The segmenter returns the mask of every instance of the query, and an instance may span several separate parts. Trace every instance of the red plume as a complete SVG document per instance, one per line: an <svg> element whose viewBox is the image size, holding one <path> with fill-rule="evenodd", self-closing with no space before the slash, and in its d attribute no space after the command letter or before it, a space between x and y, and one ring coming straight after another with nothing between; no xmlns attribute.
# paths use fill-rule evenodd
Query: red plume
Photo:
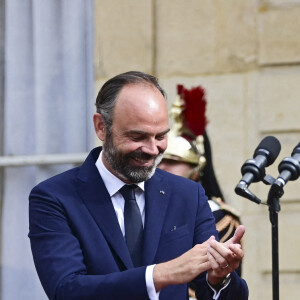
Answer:
<svg viewBox="0 0 300 300"><path fill-rule="evenodd" d="M205 114L206 108L205 90L200 86L195 87L189 90L182 85L177 85L177 89L178 95L180 95L185 104L183 112L184 123L184 127L190 130L196 136L205 134L204 133L207 122Z"/></svg>

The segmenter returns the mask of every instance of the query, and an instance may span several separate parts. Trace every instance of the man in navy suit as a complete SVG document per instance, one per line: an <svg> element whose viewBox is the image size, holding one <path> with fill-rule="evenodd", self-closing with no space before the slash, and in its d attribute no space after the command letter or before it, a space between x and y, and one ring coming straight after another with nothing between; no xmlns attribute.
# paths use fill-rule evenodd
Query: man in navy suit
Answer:
<svg viewBox="0 0 300 300"><path fill-rule="evenodd" d="M146 299L179 300L188 299L187 283L193 281L197 284L197 299L240 299L248 299L248 289L245 281L237 276L236 271L244 254L240 241L245 231L243 225L238 228L233 238L225 243L218 242L213 216L209 207L202 185L156 168L167 146L167 134L169 130L167 105L164 92L154 76L138 72L128 72L116 76L105 83L98 94L96 101L97 112L94 116L95 131L104 146L92 150L83 165L53 177L37 185L30 193L29 212L30 225L29 234L34 261L40 280L49 299L65 300L69 299L140 300ZM143 235L141 255L141 263L134 265L135 257L131 256L126 243L124 206L125 201L120 190L124 185L135 184L135 196L141 220Z"/></svg>

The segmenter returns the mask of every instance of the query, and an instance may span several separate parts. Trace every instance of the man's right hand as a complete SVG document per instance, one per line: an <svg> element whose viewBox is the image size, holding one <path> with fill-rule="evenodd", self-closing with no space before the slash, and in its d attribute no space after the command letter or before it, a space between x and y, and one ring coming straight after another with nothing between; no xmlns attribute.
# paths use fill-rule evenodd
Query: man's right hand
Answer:
<svg viewBox="0 0 300 300"><path fill-rule="evenodd" d="M153 276L154 284L157 292L168 285L181 284L187 283L191 281L200 274L212 268L207 255L209 245L211 240L215 239L213 236L203 243L195 245L192 249L186 252L180 256L172 260L162 263L158 264L154 267Z"/></svg>

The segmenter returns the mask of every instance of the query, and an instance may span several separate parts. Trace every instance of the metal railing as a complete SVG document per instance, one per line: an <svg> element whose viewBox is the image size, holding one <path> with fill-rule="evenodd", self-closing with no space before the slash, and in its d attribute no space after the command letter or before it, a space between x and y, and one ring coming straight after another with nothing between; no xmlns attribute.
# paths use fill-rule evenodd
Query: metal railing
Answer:
<svg viewBox="0 0 300 300"><path fill-rule="evenodd" d="M66 153L64 154L51 154L35 155L13 156L0 156L0 167L18 167L22 166L41 165L67 164L78 164L82 163L85 159L89 153Z"/></svg>

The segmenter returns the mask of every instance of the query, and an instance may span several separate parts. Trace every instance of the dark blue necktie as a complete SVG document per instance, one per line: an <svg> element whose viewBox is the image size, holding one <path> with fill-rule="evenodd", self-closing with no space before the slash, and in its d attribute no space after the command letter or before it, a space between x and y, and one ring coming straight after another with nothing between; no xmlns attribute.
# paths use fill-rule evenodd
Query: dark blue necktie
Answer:
<svg viewBox="0 0 300 300"><path fill-rule="evenodd" d="M142 265L142 256L143 234L143 227L141 215L139 208L136 201L135 194L136 185L124 185L119 191L125 199L124 214L125 236L126 243L130 253L134 266L137 267Z"/></svg>

